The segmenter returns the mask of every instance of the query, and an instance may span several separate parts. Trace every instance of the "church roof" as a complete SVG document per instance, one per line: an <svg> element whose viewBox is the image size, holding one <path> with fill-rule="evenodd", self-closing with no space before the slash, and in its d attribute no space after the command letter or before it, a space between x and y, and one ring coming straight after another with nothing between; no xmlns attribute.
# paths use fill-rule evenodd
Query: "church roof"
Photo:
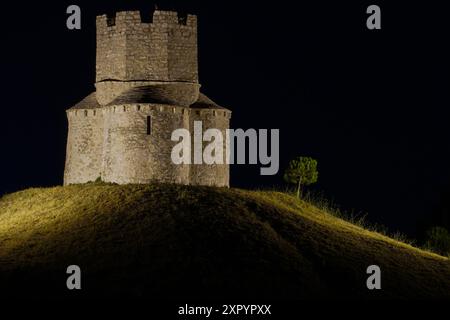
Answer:
<svg viewBox="0 0 450 320"><path fill-rule="evenodd" d="M188 106L197 109L218 109L229 110L220 106L212 100L202 93L200 93L197 101L192 104L185 104L186 100L179 97L183 97L183 92L174 87L151 85L153 86L145 86L135 87L127 90L121 94L108 104L107 106L129 104L142 104L149 103ZM71 110L78 109L91 109L102 108L102 106L98 103L95 92L93 92L71 108Z"/></svg>
<svg viewBox="0 0 450 320"><path fill-rule="evenodd" d="M190 106L191 108L206 109L220 109L229 110L219 105L202 93L200 93L199 96L198 100L193 104Z"/></svg>
<svg viewBox="0 0 450 320"><path fill-rule="evenodd" d="M107 105L137 104L142 103L142 104L149 103L187 106L190 104L186 101L185 94L183 94L182 87L175 84L169 85L153 85L134 87L127 90L122 93L111 102Z"/></svg>
<svg viewBox="0 0 450 320"><path fill-rule="evenodd" d="M96 97L96 93L94 92L90 94L70 109L92 109L101 108L101 106L98 102Z"/></svg>
<svg viewBox="0 0 450 320"><path fill-rule="evenodd" d="M141 103L142 104L149 103L188 106L192 108L213 109L225 109L214 102L201 92L196 102L192 103L188 102L190 100L189 95L194 93L190 92L185 92L182 86L178 86L176 85L154 85L134 87L122 93L110 103L107 105L137 104Z"/></svg>

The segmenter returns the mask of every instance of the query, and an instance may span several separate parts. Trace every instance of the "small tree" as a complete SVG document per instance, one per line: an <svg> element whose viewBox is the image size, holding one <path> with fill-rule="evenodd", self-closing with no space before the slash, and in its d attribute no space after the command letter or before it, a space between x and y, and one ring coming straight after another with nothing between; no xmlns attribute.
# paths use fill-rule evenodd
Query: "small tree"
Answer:
<svg viewBox="0 0 450 320"><path fill-rule="evenodd" d="M318 176L317 166L317 162L315 159L308 157L298 157L290 161L289 165L284 174L284 179L287 183L296 184L297 186L297 197L300 198L301 188L304 185L310 185L317 182Z"/></svg>

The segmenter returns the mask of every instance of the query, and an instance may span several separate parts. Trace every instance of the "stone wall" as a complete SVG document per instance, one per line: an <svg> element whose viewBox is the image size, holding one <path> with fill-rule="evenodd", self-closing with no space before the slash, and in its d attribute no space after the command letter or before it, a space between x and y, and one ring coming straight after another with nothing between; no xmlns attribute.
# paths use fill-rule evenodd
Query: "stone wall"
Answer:
<svg viewBox="0 0 450 320"><path fill-rule="evenodd" d="M112 26L107 26L106 15L97 17L97 27L96 31L97 37L96 44L97 42L96 57L96 82L112 79L126 79L126 65L125 61L126 53L126 35L123 24Z"/></svg>
<svg viewBox="0 0 450 320"><path fill-rule="evenodd" d="M209 128L213 128L221 130L223 138L223 142L224 146L223 151L224 158L223 160L224 164L195 164L192 157L192 164L190 167L190 184L195 185L205 185L212 186L229 187L229 166L226 162L225 154L226 148L226 131L229 127L230 112L223 109L191 109L190 124L191 137L194 138L194 121L202 121L203 133ZM203 142L203 150L208 143L210 142Z"/></svg>
<svg viewBox="0 0 450 320"><path fill-rule="evenodd" d="M174 144L171 140L172 131L178 128L188 128L188 116L185 108L172 106L147 104L149 105L136 105L114 106L105 108L105 123L102 179L107 182L113 182L122 184L129 183L148 183L154 181L185 184L189 184L189 169L187 165L174 165L171 160L171 152ZM147 116L151 116L151 134L147 136Z"/></svg>
<svg viewBox="0 0 450 320"><path fill-rule="evenodd" d="M103 130L104 121L101 109L87 110L83 110L69 110L67 114L69 125L66 156L66 162L64 176L64 185L94 181L101 176L102 166Z"/></svg>
<svg viewBox="0 0 450 320"><path fill-rule="evenodd" d="M167 46L169 79L171 81L175 81L198 82L198 63L197 40L197 26L196 17L188 15L187 25L177 24L172 24L168 33L168 42Z"/></svg>
<svg viewBox="0 0 450 320"><path fill-rule="evenodd" d="M169 81L198 82L197 41L197 21L195 15L188 15L186 20L179 19L177 12L161 11L154 11L152 23L142 23L140 11L128 11L115 14L114 25L108 25L108 16L104 15L97 17L97 55L96 82L114 79L114 80L131 81L143 80L154 81Z"/></svg>
<svg viewBox="0 0 450 320"><path fill-rule="evenodd" d="M203 132L210 128L216 128L221 130L224 138L224 156L225 154L225 131L229 126L230 111L203 109L192 109L176 106L152 104L131 104L111 106L95 109L68 110L69 129L64 184L84 183L96 180L101 177L102 181L122 184L131 183L148 183L156 181L170 183L217 186L229 186L229 166L225 164L193 164L193 157L191 165L174 165L171 159L172 148L177 142L171 142L171 135L174 129L184 128L190 130L192 139L194 138L194 121L202 121L203 127ZM147 116L151 116L151 134L147 134ZM203 143L204 148L208 143Z"/></svg>

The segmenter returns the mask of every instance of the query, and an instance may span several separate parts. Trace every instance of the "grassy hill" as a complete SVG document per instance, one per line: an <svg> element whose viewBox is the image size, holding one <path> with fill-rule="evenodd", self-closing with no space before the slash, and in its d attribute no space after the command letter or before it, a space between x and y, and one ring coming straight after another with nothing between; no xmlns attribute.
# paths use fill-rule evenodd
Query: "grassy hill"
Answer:
<svg viewBox="0 0 450 320"><path fill-rule="evenodd" d="M450 298L450 263L448 259L419 249L347 222L283 193L172 185L125 185L88 184L63 187L31 189L4 196L0 200L0 295L10 296L61 297L73 295L94 297L121 296L133 297L150 296L160 298L285 298L291 299L310 298ZM66 267L73 263L82 268L82 290L78 292L66 290ZM372 264L380 265L382 272L382 290L369 291L366 287L366 268Z"/></svg>

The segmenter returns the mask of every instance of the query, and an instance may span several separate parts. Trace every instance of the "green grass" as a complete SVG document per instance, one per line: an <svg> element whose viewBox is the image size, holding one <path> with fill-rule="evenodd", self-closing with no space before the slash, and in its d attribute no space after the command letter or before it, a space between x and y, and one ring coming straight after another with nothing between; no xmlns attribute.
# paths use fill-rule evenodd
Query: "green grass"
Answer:
<svg viewBox="0 0 450 320"><path fill-rule="evenodd" d="M65 289L65 268L73 263L79 265L83 273L83 289L78 295L91 297L112 296L172 298L269 297L293 299L308 298L356 298L360 299L385 298L450 298L450 264L448 259L342 219L324 209L281 192L169 185L124 185L92 184L50 188L35 188L3 196L0 200L0 287L2 295L11 296L19 295L60 297L76 294ZM372 264L380 265L382 272L382 291L369 291L366 287L366 268Z"/></svg>

